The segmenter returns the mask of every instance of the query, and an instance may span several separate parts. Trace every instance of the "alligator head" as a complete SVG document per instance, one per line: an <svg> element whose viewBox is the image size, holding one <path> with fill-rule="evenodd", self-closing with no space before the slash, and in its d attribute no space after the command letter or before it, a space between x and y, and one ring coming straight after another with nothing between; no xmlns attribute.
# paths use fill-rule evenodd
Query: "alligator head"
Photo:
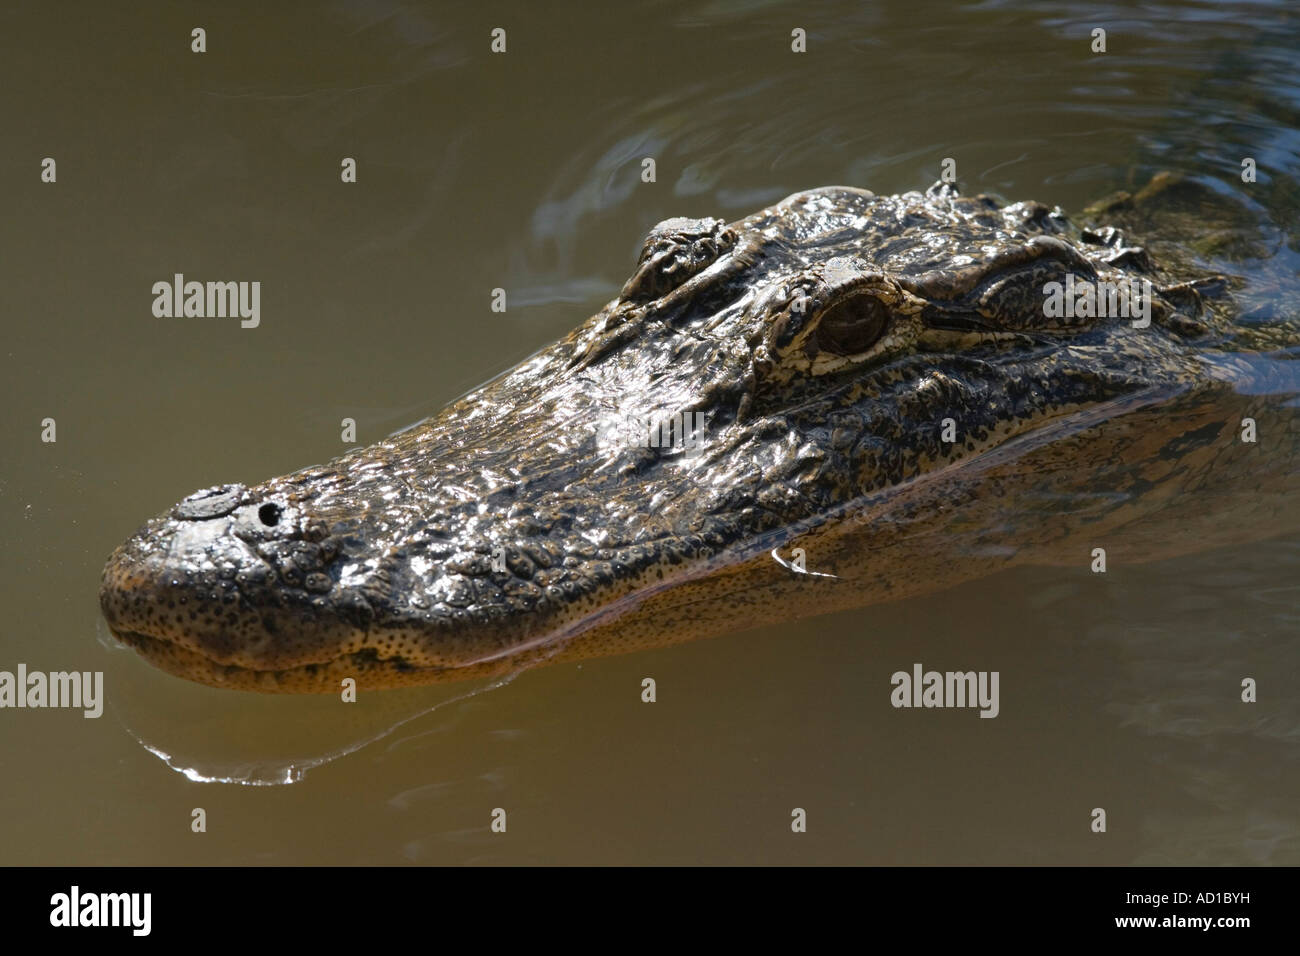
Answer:
<svg viewBox="0 0 1300 956"><path fill-rule="evenodd" d="M180 676L219 686L270 691L329 691L348 675L371 688L480 676L527 663L646 647L945 585L944 574L884 561L874 546L901 517L945 513L946 498L889 496L934 475L949 475L1093 408L1201 376L1186 344L1222 336L1222 323L1194 282L1176 281L1114 229L1081 230L1044 205L959 197L947 187L889 197L833 186L804 192L740 221L671 219L653 228L622 294L574 332L415 427L324 464L255 485L222 485L196 493L148 523L112 555L103 573L100 604L113 632L155 664ZM1147 329L1127 315L1099 317L1044 306L1050 283L1152 280ZM781 555L800 540L812 543L799 566ZM850 524L858 536L834 539L828 531Z"/></svg>

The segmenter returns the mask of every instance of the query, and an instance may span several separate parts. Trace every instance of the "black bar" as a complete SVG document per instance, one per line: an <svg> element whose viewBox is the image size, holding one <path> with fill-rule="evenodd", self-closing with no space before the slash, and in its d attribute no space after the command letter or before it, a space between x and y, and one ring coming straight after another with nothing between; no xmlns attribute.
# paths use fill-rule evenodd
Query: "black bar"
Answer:
<svg viewBox="0 0 1300 956"><path fill-rule="evenodd" d="M9 890L0 906L5 928L22 936L78 934L80 943L110 938L200 941L203 945L289 937L297 944L408 935L431 946L449 946L466 931L488 933L517 928L557 942L585 937L620 946L638 937L665 940L701 921L741 938L785 929L826 932L842 924L861 943L898 937L921 944L946 939L978 941L1131 937L1138 945L1155 941L1177 947L1198 939L1224 945L1279 936L1294 925L1296 869L1188 868L615 868L611 870L515 868L109 868L10 868ZM113 927L51 926L52 917L68 917L74 885L82 908L99 912L100 894L149 893L149 933L137 935L131 925ZM143 895L138 910L124 911L119 922L143 924ZM1245 919L1245 924L1228 926L1216 921ZM1209 929L1187 921L1211 919ZM68 904L56 914L60 893Z"/></svg>

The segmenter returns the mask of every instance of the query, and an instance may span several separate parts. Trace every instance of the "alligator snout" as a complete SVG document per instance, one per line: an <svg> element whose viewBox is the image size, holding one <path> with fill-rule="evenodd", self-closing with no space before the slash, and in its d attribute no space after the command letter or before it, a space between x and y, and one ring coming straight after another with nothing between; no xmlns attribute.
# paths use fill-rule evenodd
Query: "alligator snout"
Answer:
<svg viewBox="0 0 1300 956"><path fill-rule="evenodd" d="M266 671L327 661L337 657L340 635L351 631L352 624L327 598L335 583L331 571L341 552L340 544L303 504L239 484L225 484L197 491L146 524L111 554L101 577L100 606L113 633L167 670L218 684L244 670Z"/></svg>

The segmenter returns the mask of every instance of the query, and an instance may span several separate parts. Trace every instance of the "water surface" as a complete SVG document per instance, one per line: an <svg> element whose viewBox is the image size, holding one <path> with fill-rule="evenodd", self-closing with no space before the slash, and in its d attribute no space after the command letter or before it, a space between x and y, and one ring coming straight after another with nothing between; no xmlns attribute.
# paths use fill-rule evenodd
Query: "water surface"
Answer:
<svg viewBox="0 0 1300 956"><path fill-rule="evenodd" d="M1075 209L1164 169L1186 172L1246 202L1270 229L1272 258L1258 272L1294 281L1300 94L1294 72L1300 29L1291 4L776 3L720 0L556 9L540 4L320 3L311 14L265 6L38 4L0 11L4 310L0 587L5 613L0 668L104 670L109 706L99 721L65 711L0 711L0 863L790 863L1300 863L1300 653L1296 649L1300 538L1290 536L1092 576L1086 566L1016 569L926 597L639 655L538 669L503 683L365 695L359 704L235 695L174 680L113 645L98 614L96 587L105 556L144 520L199 487L284 473L341 454L340 419L354 418L364 444L420 418L573 328L618 292L649 225L673 215L740 217L803 187L846 183L888 193L928 187L952 156L962 188ZM1001 715L892 709L888 675L915 663L1000 671ZM153 318L151 284L174 274L262 281L262 324ZM1242 676L1260 680L1259 704L1238 701ZM358 184L339 184L339 162L358 159ZM491 55L489 30L507 28L507 54ZM193 26L208 30L208 53L188 51ZM57 158L58 184L40 183L39 162ZM1092 808L1107 808L1109 832L1089 832ZM808 810L808 833L790 833L793 807ZM190 832L192 808L206 808L208 833ZM1241 158L1257 160L1258 182L1241 183ZM508 833L488 831L496 807L508 810ZM495 287L509 290L505 315L488 308ZM793 28L807 30L808 53L789 51ZM658 681L658 703L640 702L645 676ZM1107 30L1107 54L1090 52L1095 27ZM44 418L57 420L57 443L39 441ZM641 182L642 158L656 159L657 182Z"/></svg>

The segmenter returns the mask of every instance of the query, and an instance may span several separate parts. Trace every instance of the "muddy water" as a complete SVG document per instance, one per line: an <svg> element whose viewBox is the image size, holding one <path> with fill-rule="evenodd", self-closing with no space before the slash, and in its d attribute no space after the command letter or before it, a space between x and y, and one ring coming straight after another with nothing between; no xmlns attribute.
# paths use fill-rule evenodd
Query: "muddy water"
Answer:
<svg viewBox="0 0 1300 956"><path fill-rule="evenodd" d="M539 669L500 683L366 695L356 704L229 694L174 680L113 645L99 617L95 591L104 557L144 519L201 486L279 474L341 453L340 420L351 417L365 443L418 419L572 328L618 291L648 226L671 215L739 217L800 188L841 182L889 193L928 186L952 156L963 188L1077 208L1163 168L1185 171L1250 199L1263 219L1296 223L1300 98L1293 68L1300 28L1286 4L1033 5L819 4L811 12L776 3L715 0L556 14L537 5L322 4L312 16L164 4L128 12L56 2L0 12L3 349L0 490L0 669L104 671L106 706L99 720L66 710L0 710L0 863L693 862L1300 863L1299 537L1293 535L1093 576L1086 566L1017 569L923 598L621 658ZM1000 672L1000 715L890 707L890 674L914 665ZM154 318L150 288L174 276L261 281L260 321ZM1295 278L1294 249L1281 245L1272 267ZM1242 677L1259 680L1259 703L1240 702ZM357 184L340 183L342 158L357 158ZM1260 166L1258 183L1240 183L1243 156ZM490 30L506 28L507 53L492 55ZM190 52L192 28L206 28L207 53ZM489 309L495 287L509 290L507 313ZM790 52L792 29L806 30L808 53ZM642 158L657 160L657 182L641 182ZM791 833L792 809L807 811L807 833ZM41 183L43 158L56 159L57 183ZM1090 52L1095 27L1107 30L1107 53ZM641 702L643 678L656 679L658 702ZM1107 833L1090 832L1096 807L1107 810ZM496 808L507 811L507 833L489 830ZM193 809L206 811L207 833L191 832Z"/></svg>

